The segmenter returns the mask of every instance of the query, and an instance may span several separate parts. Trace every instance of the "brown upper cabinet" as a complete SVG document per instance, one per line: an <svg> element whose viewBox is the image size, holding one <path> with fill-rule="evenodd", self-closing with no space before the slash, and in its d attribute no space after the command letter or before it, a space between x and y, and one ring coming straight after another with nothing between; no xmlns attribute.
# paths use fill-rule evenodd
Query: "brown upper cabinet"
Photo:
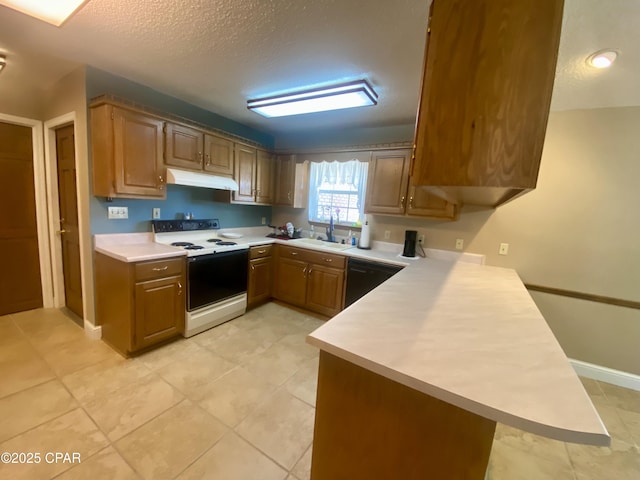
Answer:
<svg viewBox="0 0 640 480"><path fill-rule="evenodd" d="M433 194L422 188L418 188L409 184L409 172L411 160L411 149L400 149L387 151L373 151L369 167L365 205L365 212L375 214L404 215L448 219L455 219L457 214L457 206Z"/></svg>
<svg viewBox="0 0 640 480"><path fill-rule="evenodd" d="M165 165L228 176L233 176L233 166L234 152L233 141L186 126L170 123L165 124Z"/></svg>
<svg viewBox="0 0 640 480"><path fill-rule="evenodd" d="M91 145L93 168L93 192L94 196L133 198L166 198L166 193L163 160L163 145L162 132L164 123L161 119L132 110L123 109L107 103L101 103L91 106Z"/></svg>
<svg viewBox="0 0 640 480"><path fill-rule="evenodd" d="M238 184L239 190L232 193L230 200L227 192L216 192L214 197L218 201L230 201L234 203L257 204L272 204L274 194L274 178L275 164L274 155L267 151L243 144L235 143L235 155L234 178Z"/></svg>
<svg viewBox="0 0 640 480"><path fill-rule="evenodd" d="M415 159L411 174L411 185L432 187L433 191L455 202L495 207L535 187L545 135L554 78L563 12L563 0L434 0L432 4L426 45L423 81L415 141Z"/></svg>
<svg viewBox="0 0 640 480"><path fill-rule="evenodd" d="M296 155L277 155L276 160L276 174L274 200L272 204L282 206L287 206L295 208L306 208L308 203L309 173L309 162L307 161L300 163L296 163Z"/></svg>

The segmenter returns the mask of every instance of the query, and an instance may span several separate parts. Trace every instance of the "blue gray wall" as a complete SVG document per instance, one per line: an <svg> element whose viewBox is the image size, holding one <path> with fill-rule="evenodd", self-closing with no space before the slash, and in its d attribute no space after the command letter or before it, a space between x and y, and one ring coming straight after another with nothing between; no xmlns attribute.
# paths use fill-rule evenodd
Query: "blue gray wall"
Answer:
<svg viewBox="0 0 640 480"><path fill-rule="evenodd" d="M195 218L219 218L222 228L252 226L260 225L262 218L266 218L268 224L271 220L271 207L226 204L212 201L212 190L193 187L167 185L167 200L117 199L109 203L105 198L90 196L91 234L141 232L150 231L150 223L153 207L161 207L161 219L175 219L185 212L192 212ZM86 68L86 94L88 100L103 94L112 94L158 110L183 117L256 142L267 148L274 148L274 138L270 135L154 90L148 87L91 67ZM127 206L129 211L129 219L107 220L107 206Z"/></svg>

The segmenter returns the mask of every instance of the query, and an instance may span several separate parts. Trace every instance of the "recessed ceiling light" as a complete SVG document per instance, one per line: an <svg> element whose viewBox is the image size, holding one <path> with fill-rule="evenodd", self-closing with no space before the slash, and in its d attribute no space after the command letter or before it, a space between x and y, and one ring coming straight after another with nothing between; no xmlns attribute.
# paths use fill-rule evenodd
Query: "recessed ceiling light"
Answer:
<svg viewBox="0 0 640 480"><path fill-rule="evenodd" d="M617 58L618 52L614 50L601 50L594 53L589 56L586 61L588 65L600 69L605 68L609 68Z"/></svg>
<svg viewBox="0 0 640 480"><path fill-rule="evenodd" d="M333 110L376 105L378 96L369 84L364 79L352 82L301 91L297 91L258 99L248 100L247 107L257 113L266 117L277 117Z"/></svg>
<svg viewBox="0 0 640 480"><path fill-rule="evenodd" d="M84 5L89 0L0 0L0 4L8 7L56 26L62 25L67 19Z"/></svg>

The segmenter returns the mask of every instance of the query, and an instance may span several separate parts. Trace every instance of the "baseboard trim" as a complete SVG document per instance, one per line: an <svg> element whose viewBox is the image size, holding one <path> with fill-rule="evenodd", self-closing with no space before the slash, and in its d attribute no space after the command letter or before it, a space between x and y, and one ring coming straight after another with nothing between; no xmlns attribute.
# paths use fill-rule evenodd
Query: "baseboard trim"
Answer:
<svg viewBox="0 0 640 480"><path fill-rule="evenodd" d="M95 326L86 320L84 320L84 327L85 335L90 338L98 340L101 339L102 335L102 330L101 326Z"/></svg>
<svg viewBox="0 0 640 480"><path fill-rule="evenodd" d="M638 391L640 391L640 376L633 374L577 360L570 359L571 364L578 375L585 377Z"/></svg>

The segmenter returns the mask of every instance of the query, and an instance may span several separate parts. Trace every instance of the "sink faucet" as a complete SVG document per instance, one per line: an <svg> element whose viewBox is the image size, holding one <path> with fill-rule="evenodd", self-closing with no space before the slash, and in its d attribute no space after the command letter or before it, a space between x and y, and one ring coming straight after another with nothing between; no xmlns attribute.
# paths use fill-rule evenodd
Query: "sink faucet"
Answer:
<svg viewBox="0 0 640 480"><path fill-rule="evenodd" d="M334 230L334 224L333 215L331 212L330 217L329 227L326 228L326 234L328 243L329 242L335 242L335 239L333 234Z"/></svg>

